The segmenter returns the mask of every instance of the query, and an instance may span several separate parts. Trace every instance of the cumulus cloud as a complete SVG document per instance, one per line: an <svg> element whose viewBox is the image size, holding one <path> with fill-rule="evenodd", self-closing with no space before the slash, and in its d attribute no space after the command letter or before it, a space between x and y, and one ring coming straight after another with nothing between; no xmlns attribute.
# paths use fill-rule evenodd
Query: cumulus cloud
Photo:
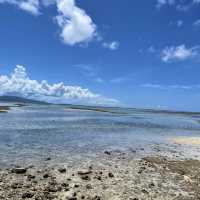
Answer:
<svg viewBox="0 0 200 200"><path fill-rule="evenodd" d="M112 50L116 50L119 46L119 43L115 41L108 43L103 43L103 38L101 36L97 31L97 25L93 22L92 18L88 15L84 9L78 7L75 0L0 0L0 4L6 3L18 7L18 8L27 12L33 15L40 15L42 9L52 5L56 7L57 11L57 15L53 17L54 21L59 26L60 30L59 35L61 39L65 44L73 46L73 45L80 44L83 46L95 38L97 42L101 42L103 46Z"/></svg>
<svg viewBox="0 0 200 200"><path fill-rule="evenodd" d="M93 39L96 33L96 26L93 22L89 15L87 15L85 11L81 8L77 7L74 0L57 0L57 9L59 14L57 15L56 20L61 29L61 31L60 35L64 43L71 45L72 45L83 42L87 42Z"/></svg>
<svg viewBox="0 0 200 200"><path fill-rule="evenodd" d="M119 43L118 41L113 41L111 42L105 42L102 44L104 48L107 48L111 50L117 50L118 49L120 44Z"/></svg>
<svg viewBox="0 0 200 200"><path fill-rule="evenodd" d="M77 86L67 86L62 83L50 84L44 80L40 82L39 81L30 79L27 74L26 70L23 66L17 65L12 74L8 76L4 75L0 75L0 95L13 95L28 98L39 100L44 100L49 102L58 103L71 103L90 104L94 104L111 105L119 103L117 100L104 97L100 95L94 93L87 89Z"/></svg>
<svg viewBox="0 0 200 200"><path fill-rule="evenodd" d="M72 45L79 44L83 42L87 42L91 40L97 35L96 31L97 27L96 26L93 22L91 18L84 10L80 8L76 5L75 0L0 0L0 3L6 3L17 6L18 8L34 15L39 15L40 13L40 9L43 5L45 7L56 4L57 8L58 15L55 17L56 21L60 28L60 36L65 44Z"/></svg>
<svg viewBox="0 0 200 200"><path fill-rule="evenodd" d="M196 57L199 53L199 46L195 46L195 47L188 48L183 44L184 45L176 46L166 47L162 50L161 57L162 61L167 63L168 62L178 61L182 61Z"/></svg>
<svg viewBox="0 0 200 200"><path fill-rule="evenodd" d="M40 13L39 8L40 10L39 0L0 0L0 3L6 3L17 6L18 8L27 12L34 15L39 15Z"/></svg>

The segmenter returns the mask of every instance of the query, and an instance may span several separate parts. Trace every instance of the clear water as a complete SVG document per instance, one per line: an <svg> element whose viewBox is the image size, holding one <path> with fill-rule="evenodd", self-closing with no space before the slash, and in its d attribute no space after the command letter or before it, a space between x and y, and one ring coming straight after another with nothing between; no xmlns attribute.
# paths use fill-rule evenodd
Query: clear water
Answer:
<svg viewBox="0 0 200 200"><path fill-rule="evenodd" d="M166 142L168 138L187 135L194 136L200 136L200 125L198 121L200 116L196 114L159 113L132 109L109 108L107 110L112 112L101 112L67 109L63 106L41 105L29 105L29 106L18 108L13 108L7 113L0 113L0 164L14 163L20 160L39 160L48 156L59 157L86 154L102 151L106 149L124 149L142 147L147 147L149 144Z"/></svg>

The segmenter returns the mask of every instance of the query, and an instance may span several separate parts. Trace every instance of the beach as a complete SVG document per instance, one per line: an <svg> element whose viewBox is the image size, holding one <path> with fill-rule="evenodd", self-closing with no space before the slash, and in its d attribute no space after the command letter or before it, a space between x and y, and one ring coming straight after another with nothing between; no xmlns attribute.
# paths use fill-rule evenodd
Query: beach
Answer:
<svg viewBox="0 0 200 200"><path fill-rule="evenodd" d="M200 161L193 159L171 159L159 155L144 157L140 159L136 159L136 150L128 153L118 151L105 151L100 155L96 155L96 157L88 159L84 158L76 164L71 166L67 163L63 165L52 165L52 158L47 158L43 161L45 166L41 167L35 166L12 166L12 168L0 171L0 198L5 200L10 199L33 199L38 200L47 199L70 200L82 199L95 200L108 200L106 199L115 200L120 199L135 200L145 200L149 199L164 200L172 199L183 200L196 200L200 198L199 182L200 166Z"/></svg>
<svg viewBox="0 0 200 200"><path fill-rule="evenodd" d="M191 113L172 113L138 110L116 109L112 110L108 109L102 112L92 109L88 110L67 108L63 106L25 105L27 106L13 107L6 113L0 113L0 147L1 151L0 162L0 200L16 200L21 199L44 200L48 199L63 200L77 200L81 199L92 200L148 200L152 199L159 200L200 200L200 149L198 144L199 124L198 120L199 114Z"/></svg>

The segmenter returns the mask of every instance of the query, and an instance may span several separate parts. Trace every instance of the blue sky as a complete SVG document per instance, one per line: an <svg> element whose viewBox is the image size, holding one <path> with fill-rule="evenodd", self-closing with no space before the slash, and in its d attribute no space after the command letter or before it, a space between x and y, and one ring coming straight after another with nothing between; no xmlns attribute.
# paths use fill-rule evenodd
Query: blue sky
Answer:
<svg viewBox="0 0 200 200"><path fill-rule="evenodd" d="M0 76L0 94L12 93L26 96L35 94L35 97L48 96L56 97L56 100L61 99L65 102L72 102L85 103L85 102L106 104L111 102L117 104L135 107L146 107L200 111L200 83L199 79L200 71L200 0L128 0L124 1L68 0L0 0ZM31 89L31 85L39 90ZM64 84L54 86L59 82Z"/></svg>

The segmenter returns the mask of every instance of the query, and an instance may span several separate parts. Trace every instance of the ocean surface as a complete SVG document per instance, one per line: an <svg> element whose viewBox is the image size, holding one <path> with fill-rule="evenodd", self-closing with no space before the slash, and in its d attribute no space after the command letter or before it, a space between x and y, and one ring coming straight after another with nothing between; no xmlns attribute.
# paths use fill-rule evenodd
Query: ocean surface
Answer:
<svg viewBox="0 0 200 200"><path fill-rule="evenodd" d="M12 107L8 113L0 113L0 164L3 165L19 162L33 161L34 160L40 161L46 157L53 157L62 160L68 157L78 156L90 154L91 155L97 152L101 152L108 149L128 149L147 148L154 144L166 143L175 137L184 136L189 136L193 137L200 136L200 114L196 113L185 113L167 112L148 110L143 110L123 108L106 108L94 110L74 109L65 106L47 105L31 105L21 107Z"/></svg>

